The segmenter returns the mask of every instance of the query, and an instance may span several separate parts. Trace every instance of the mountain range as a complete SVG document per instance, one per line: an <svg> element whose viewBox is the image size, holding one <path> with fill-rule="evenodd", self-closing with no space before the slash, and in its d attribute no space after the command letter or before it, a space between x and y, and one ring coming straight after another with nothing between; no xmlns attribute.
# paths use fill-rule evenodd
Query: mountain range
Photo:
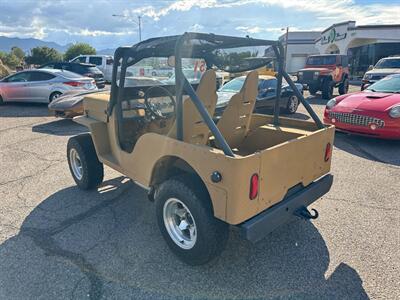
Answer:
<svg viewBox="0 0 400 300"><path fill-rule="evenodd" d="M0 36L0 51L9 52L12 47L16 46L20 48L25 52L29 52L32 48L40 46L45 46L56 49L58 51L64 53L72 44L63 45L53 42L44 41L39 39L31 38L20 38ZM103 49L101 50L97 50L97 54L112 55L114 54L115 49Z"/></svg>

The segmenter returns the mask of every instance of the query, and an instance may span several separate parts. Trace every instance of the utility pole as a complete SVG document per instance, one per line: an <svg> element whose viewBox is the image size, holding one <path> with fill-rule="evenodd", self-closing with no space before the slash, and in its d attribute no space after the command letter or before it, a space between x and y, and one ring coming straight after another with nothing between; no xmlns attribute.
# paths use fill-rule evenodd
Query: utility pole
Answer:
<svg viewBox="0 0 400 300"><path fill-rule="evenodd" d="M287 51L288 47L289 31L289 27L286 27L285 43L285 51L284 55L285 59L284 64L284 69L286 72L287 60Z"/></svg>
<svg viewBox="0 0 400 300"><path fill-rule="evenodd" d="M141 17L142 16L138 15L138 23L139 35L139 39L140 43L142 41L141 28Z"/></svg>
<svg viewBox="0 0 400 300"><path fill-rule="evenodd" d="M139 41L143 40L142 39L142 35L141 22L141 18L143 18L139 15L137 16L138 20L139 21L136 21L132 19L128 16L124 15L114 14L111 16L115 17L119 17L126 18L131 21L137 25L138 25Z"/></svg>

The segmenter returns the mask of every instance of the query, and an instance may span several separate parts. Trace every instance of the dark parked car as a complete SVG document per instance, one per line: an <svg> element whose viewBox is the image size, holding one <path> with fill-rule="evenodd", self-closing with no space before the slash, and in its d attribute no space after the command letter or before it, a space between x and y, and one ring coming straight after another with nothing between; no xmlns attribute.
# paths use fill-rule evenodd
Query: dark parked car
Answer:
<svg viewBox="0 0 400 300"><path fill-rule="evenodd" d="M81 63L59 62L55 62L51 63L48 63L39 67L41 70L42 68L49 69L61 69L66 70L89 77L93 78L95 80L97 88L104 88L105 86L105 81L103 73L94 65L92 64Z"/></svg>
<svg viewBox="0 0 400 300"><path fill-rule="evenodd" d="M267 75L260 75L258 85L258 94L256 100L255 110L270 109L272 110L274 106L276 97L277 79L276 77ZM218 96L216 115L222 114L222 112L234 94L241 92L240 91L247 76L240 76L230 81L221 87L217 92ZM299 104L299 100L287 83L283 79L282 85L280 106L286 113L293 114L296 112ZM295 85L301 93L303 93L303 89L302 85L296 83Z"/></svg>

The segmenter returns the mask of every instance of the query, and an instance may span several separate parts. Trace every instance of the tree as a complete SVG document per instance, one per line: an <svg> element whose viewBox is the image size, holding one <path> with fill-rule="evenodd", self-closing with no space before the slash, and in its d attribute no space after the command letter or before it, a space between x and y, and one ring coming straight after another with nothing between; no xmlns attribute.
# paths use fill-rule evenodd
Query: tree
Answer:
<svg viewBox="0 0 400 300"><path fill-rule="evenodd" d="M80 55L91 55L96 54L96 50L93 47L86 43L78 43L73 45L68 48L64 55L64 59L67 61L68 61Z"/></svg>
<svg viewBox="0 0 400 300"><path fill-rule="evenodd" d="M25 59L26 63L31 64L39 65L44 64L49 62L60 61L62 60L62 54L61 54L55 49L44 46L42 47L36 47L31 49L31 55L27 56Z"/></svg>
<svg viewBox="0 0 400 300"><path fill-rule="evenodd" d="M20 48L15 46L11 48L11 53L14 54L21 62L24 59L25 55L24 51Z"/></svg>
<svg viewBox="0 0 400 300"><path fill-rule="evenodd" d="M12 53L8 53L10 54L7 54L3 61L5 65L6 65L11 68L14 69L19 65L21 64L21 60L16 56Z"/></svg>
<svg viewBox="0 0 400 300"><path fill-rule="evenodd" d="M1 50L0 55L0 60L1 60L3 64L12 69L14 69L19 65L21 65L22 61L23 60L19 57L18 57L21 53L20 54L18 50L17 52L11 51L10 53L2 52ZM20 50L22 51L21 48ZM19 55L16 55L17 54Z"/></svg>

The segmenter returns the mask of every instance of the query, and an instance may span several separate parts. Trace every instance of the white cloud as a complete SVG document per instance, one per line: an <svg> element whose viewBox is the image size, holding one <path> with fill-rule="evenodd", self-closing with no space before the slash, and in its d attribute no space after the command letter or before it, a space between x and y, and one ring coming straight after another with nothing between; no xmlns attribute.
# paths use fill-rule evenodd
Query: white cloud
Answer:
<svg viewBox="0 0 400 300"><path fill-rule="evenodd" d="M354 20L361 24L390 23L397 23L400 12L400 4L389 4L385 5L379 4L360 5L351 0L283 0L227 0L223 1L211 0L196 1L192 0L179 0L162 7L147 6L132 10L133 14L141 14L156 20L175 11L188 11L194 8L230 8L252 4L266 6L273 6L288 9L294 9L303 12L314 13L318 19L347 20Z"/></svg>
<svg viewBox="0 0 400 300"><path fill-rule="evenodd" d="M138 14L146 16L151 18L157 21L162 17L167 15L173 11L188 11L195 7L202 8L208 8L217 7L218 5L216 0L204 0L200 2L192 0L181 0L172 3L164 7L160 8L156 8L153 6L147 6L131 10L133 14Z"/></svg>
<svg viewBox="0 0 400 300"><path fill-rule="evenodd" d="M189 31L195 32L199 32L204 29L204 26L200 24L196 23L189 27Z"/></svg>
<svg viewBox="0 0 400 300"><path fill-rule="evenodd" d="M14 25L10 25L2 24L0 21L0 35L10 37L18 36L21 37L31 37L39 39L44 39L47 35L45 31L45 27L43 22L38 18L34 16L28 26Z"/></svg>
<svg viewBox="0 0 400 300"><path fill-rule="evenodd" d="M369 3L363 4L356 3L357 0L202 0L113 1L102 0L95 3L87 3L82 0L75 0L73 5L68 1L34 0L14 1L2 1L0 12L0 35L12 37L32 37L55 41L61 44L65 44L74 41L86 41L97 47L115 47L122 44L132 44L138 40L137 25L137 15L143 15L142 33L143 39L160 35L179 34L185 31L195 31L212 32L231 35L247 35L263 38L275 38L284 33L280 28L290 26L290 31L303 30L321 30L334 23L351 20L357 21L357 25L366 24L382 24L399 23L398 18L400 14L400 0L396 0L386 4ZM126 16L126 18L111 17L114 13ZM88 8L82 12L82 7Z"/></svg>

